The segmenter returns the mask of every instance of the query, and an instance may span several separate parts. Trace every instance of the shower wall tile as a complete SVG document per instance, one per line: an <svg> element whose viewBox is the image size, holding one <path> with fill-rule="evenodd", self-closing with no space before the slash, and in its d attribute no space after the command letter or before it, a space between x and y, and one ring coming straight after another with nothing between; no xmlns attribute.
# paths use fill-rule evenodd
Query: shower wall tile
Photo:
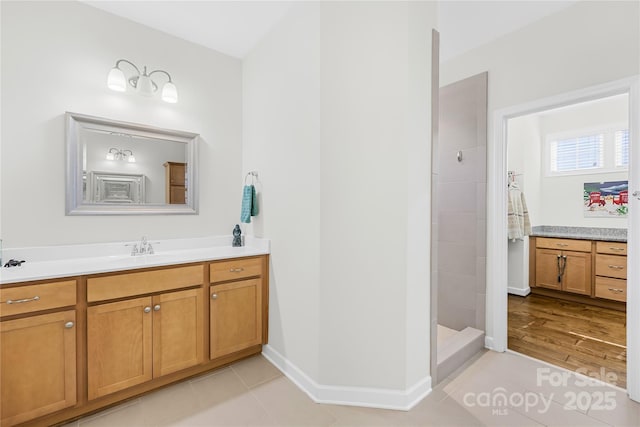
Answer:
<svg viewBox="0 0 640 427"><path fill-rule="evenodd" d="M476 315L475 328L486 332L486 294L477 294L476 307Z"/></svg>
<svg viewBox="0 0 640 427"><path fill-rule="evenodd" d="M484 294L486 291L486 257L477 257L476 262L476 292Z"/></svg>
<svg viewBox="0 0 640 427"><path fill-rule="evenodd" d="M477 230L478 222L474 213L440 213L438 221L439 221L439 229L438 240L444 242L450 242L467 243L475 241L477 242L478 231Z"/></svg>
<svg viewBox="0 0 640 427"><path fill-rule="evenodd" d="M441 124L440 139L440 149L441 151L447 148L454 148L457 150L475 148L477 145L476 140L477 132L475 123L465 123L452 125L445 118Z"/></svg>
<svg viewBox="0 0 640 427"><path fill-rule="evenodd" d="M464 274L456 272L451 272L439 271L438 278L439 283L444 284L440 289L442 295L446 294L452 296L446 296L445 301L461 301L458 295L455 295L456 291L468 295L463 298L466 303L462 304L468 308L475 308L475 295L477 294L476 287L475 275Z"/></svg>
<svg viewBox="0 0 640 427"><path fill-rule="evenodd" d="M476 193L474 201L477 203L474 210L477 214L479 220L486 220L486 182L482 182L480 183L476 183Z"/></svg>
<svg viewBox="0 0 640 427"><path fill-rule="evenodd" d="M446 327L457 330L461 330L469 326L474 325L476 320L475 309L467 309L459 307L457 304L451 305L439 302L438 323Z"/></svg>
<svg viewBox="0 0 640 427"><path fill-rule="evenodd" d="M486 169L487 161L487 153L486 146L477 146L477 164L475 181L479 183L486 183L487 179L487 167Z"/></svg>
<svg viewBox="0 0 640 427"><path fill-rule="evenodd" d="M486 241L487 243L486 234L486 220L478 219L476 221L476 235L475 244L478 257L486 257Z"/></svg>
<svg viewBox="0 0 640 427"><path fill-rule="evenodd" d="M445 152L441 153L440 160L440 174L441 182L461 182L470 185L476 182L476 178L478 173L478 149L474 147L462 150L462 160L460 163L457 158L458 149L451 150L452 147L448 147L449 149Z"/></svg>
<svg viewBox="0 0 640 427"><path fill-rule="evenodd" d="M439 242L439 251L438 268L440 272L453 272L461 274L470 275L474 276L476 273L476 252L475 245L469 245L445 242Z"/></svg>
<svg viewBox="0 0 640 427"><path fill-rule="evenodd" d="M471 183L444 183L440 182L438 186L437 196L438 198L438 211L442 213L445 212L460 212L475 213L477 208L477 203L476 198L478 193L477 184Z"/></svg>

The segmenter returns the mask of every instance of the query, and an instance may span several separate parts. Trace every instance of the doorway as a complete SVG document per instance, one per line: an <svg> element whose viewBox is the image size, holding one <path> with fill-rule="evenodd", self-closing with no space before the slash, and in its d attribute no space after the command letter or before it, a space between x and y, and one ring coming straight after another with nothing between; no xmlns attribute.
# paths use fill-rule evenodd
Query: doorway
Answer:
<svg viewBox="0 0 640 427"><path fill-rule="evenodd" d="M507 161L510 202L515 196L526 204L526 215L532 229L524 231L524 222L517 221L517 227L510 211L508 253L508 349L577 372L594 374L610 384L626 388L626 239L628 206L629 114L629 97L626 93L551 109L509 119L507 123Z"/></svg>
<svg viewBox="0 0 640 427"><path fill-rule="evenodd" d="M508 120L545 110L622 94L628 94L629 116L629 138L631 142L640 140L640 97L639 80L637 76L556 96L526 104L497 111L494 116L493 127L493 135L488 144L488 160L489 164L488 183L488 235L493 236L487 247L487 305L488 347L498 351L505 351L507 347L507 338L508 276L506 267L508 260L507 218L503 213L507 211L507 195L504 190L508 183L507 152ZM640 306L640 292L636 289L640 275L639 263L635 262L640 245L640 205L633 193L640 188L640 151L632 148L629 153L628 256L628 283L630 284L627 296L627 371L635 374L627 376L627 391L632 400L640 400L640 376L636 375L640 366Z"/></svg>

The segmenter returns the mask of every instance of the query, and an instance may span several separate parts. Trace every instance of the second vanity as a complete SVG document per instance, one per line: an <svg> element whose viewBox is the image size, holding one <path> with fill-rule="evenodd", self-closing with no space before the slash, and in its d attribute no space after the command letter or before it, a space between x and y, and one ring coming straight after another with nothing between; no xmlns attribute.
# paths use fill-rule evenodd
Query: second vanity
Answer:
<svg viewBox="0 0 640 427"><path fill-rule="evenodd" d="M159 242L169 250L146 256L103 255L123 245L98 245L102 255L67 258L75 251L83 252L88 249L75 247L58 248L55 259L39 260L46 252L46 248L33 248L28 252L31 257L22 267L2 268L0 292L0 331L2 342L2 426L25 425L50 425L66 421L189 377L200 374L260 352L268 337L268 309L269 241L248 238L247 247L230 248L230 237L218 238ZM26 255L16 250L15 255Z"/></svg>
<svg viewBox="0 0 640 427"><path fill-rule="evenodd" d="M627 290L627 255L626 230L571 227L537 227L529 238L529 282L532 292L575 300L624 310Z"/></svg>

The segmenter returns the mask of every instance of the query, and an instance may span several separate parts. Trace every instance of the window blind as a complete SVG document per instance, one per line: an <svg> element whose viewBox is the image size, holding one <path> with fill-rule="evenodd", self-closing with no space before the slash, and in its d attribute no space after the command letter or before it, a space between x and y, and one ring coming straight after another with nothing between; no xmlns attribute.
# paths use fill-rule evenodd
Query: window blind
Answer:
<svg viewBox="0 0 640 427"><path fill-rule="evenodd" d="M552 141L550 146L551 150L551 172L565 172L588 169L603 168L603 156L604 134L591 135Z"/></svg>
<svg viewBox="0 0 640 427"><path fill-rule="evenodd" d="M615 132L614 141L615 139L615 163L616 167L628 167L629 163L629 129L621 130Z"/></svg>

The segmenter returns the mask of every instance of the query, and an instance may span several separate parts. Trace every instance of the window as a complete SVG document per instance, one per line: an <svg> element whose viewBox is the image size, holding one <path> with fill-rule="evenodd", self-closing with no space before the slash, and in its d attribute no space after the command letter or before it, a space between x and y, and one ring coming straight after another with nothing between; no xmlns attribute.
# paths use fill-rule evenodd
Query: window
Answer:
<svg viewBox="0 0 640 427"><path fill-rule="evenodd" d="M551 152L551 172L566 172L603 168L603 156L604 134L591 135L552 141L550 146Z"/></svg>
<svg viewBox="0 0 640 427"><path fill-rule="evenodd" d="M629 162L629 129L621 130L615 132L615 166L618 167L628 168Z"/></svg>
<svg viewBox="0 0 640 427"><path fill-rule="evenodd" d="M599 173L608 173L627 170L629 165L629 145L630 141L629 130L625 129L626 125L619 124L606 128L585 129L557 134L548 134L545 138L545 167L547 176L557 176Z"/></svg>

